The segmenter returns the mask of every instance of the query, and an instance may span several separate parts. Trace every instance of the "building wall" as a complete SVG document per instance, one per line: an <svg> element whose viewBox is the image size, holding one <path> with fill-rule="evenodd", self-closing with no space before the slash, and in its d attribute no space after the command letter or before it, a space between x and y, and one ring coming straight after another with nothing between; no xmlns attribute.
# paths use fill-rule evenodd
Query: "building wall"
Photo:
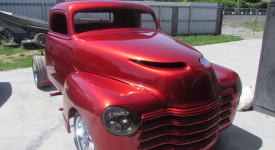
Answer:
<svg viewBox="0 0 275 150"><path fill-rule="evenodd" d="M166 33L174 35L178 35L209 34L221 34L222 16L222 12L223 8L221 4L215 3L191 3L169 2L154 2L142 1L144 2L139 2L150 6L153 8L159 20L162 30Z"/></svg>

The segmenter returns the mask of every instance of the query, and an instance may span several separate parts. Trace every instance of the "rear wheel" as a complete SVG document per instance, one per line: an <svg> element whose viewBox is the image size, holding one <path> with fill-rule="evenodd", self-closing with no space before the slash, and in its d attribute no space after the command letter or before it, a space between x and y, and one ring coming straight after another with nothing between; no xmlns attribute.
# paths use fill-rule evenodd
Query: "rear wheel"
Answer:
<svg viewBox="0 0 275 150"><path fill-rule="evenodd" d="M77 150L95 150L95 148L93 142L92 142L90 134L88 132L87 127L85 123L79 114L80 113L75 113L74 120L74 136L75 144L77 148Z"/></svg>
<svg viewBox="0 0 275 150"><path fill-rule="evenodd" d="M48 81L47 72L46 74L45 58L44 56L34 56L32 62L33 75L35 83L38 88L41 88L49 86L51 84L48 82L42 82L44 81Z"/></svg>

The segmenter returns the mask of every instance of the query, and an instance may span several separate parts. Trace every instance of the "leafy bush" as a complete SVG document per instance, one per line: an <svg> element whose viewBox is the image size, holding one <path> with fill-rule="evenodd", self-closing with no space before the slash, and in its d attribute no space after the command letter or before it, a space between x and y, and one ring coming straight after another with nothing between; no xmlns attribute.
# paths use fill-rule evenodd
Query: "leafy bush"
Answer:
<svg viewBox="0 0 275 150"><path fill-rule="evenodd" d="M234 7L238 7L237 3L234 1L222 0L224 1L219 1L219 3L223 3L223 4L225 8Z"/></svg>
<svg viewBox="0 0 275 150"><path fill-rule="evenodd" d="M247 2L253 3L257 3L261 1L262 0L244 0Z"/></svg>
<svg viewBox="0 0 275 150"><path fill-rule="evenodd" d="M254 5L255 8L262 8L266 9L268 4L269 4L269 2L263 1L261 1L261 2Z"/></svg>
<svg viewBox="0 0 275 150"><path fill-rule="evenodd" d="M245 0L241 0L239 6L241 8L252 8L253 4L252 6L252 3L244 1Z"/></svg>

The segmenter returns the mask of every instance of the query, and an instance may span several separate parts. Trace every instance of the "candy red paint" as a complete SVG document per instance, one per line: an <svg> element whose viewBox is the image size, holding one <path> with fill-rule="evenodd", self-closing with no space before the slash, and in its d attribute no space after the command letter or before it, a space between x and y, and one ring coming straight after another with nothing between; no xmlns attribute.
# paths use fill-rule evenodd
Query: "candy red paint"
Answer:
<svg viewBox="0 0 275 150"><path fill-rule="evenodd" d="M84 120L97 150L112 150L159 149L200 149L205 150L213 148L218 138L218 133L230 126L234 118L237 103L239 99L236 82L238 74L228 69L208 62L201 63L202 54L193 48L180 41L161 32L156 16L150 7L130 2L109 2L105 1L91 2L81 2L66 2L55 5L52 9L50 16L50 25L54 14L62 14L66 16L67 34L61 34L54 31L50 26L46 42L46 59L48 78L60 90L64 97L64 116L66 128L70 133L70 119L77 111ZM122 9L142 11L151 14L156 23L156 29L132 28L119 28L96 30L80 33L75 33L73 15L80 10L98 10L100 9ZM139 118L139 128L137 132L128 136L117 136L110 133L103 127L101 119L102 111L109 106L121 106L133 112Z"/></svg>

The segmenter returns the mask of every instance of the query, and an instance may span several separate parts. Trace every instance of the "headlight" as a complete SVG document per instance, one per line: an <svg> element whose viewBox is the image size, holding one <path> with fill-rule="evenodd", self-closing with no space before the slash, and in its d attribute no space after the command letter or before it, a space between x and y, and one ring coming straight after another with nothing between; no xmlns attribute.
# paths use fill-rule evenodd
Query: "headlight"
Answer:
<svg viewBox="0 0 275 150"><path fill-rule="evenodd" d="M106 130L115 135L123 136L132 134L133 133L137 131L138 127L138 120L135 114L134 114L130 111L124 108L115 106L112 106L105 109L102 114L102 122Z"/></svg>
<svg viewBox="0 0 275 150"><path fill-rule="evenodd" d="M242 83L240 78L238 74L236 80L236 88L238 96L241 96L242 92Z"/></svg>

